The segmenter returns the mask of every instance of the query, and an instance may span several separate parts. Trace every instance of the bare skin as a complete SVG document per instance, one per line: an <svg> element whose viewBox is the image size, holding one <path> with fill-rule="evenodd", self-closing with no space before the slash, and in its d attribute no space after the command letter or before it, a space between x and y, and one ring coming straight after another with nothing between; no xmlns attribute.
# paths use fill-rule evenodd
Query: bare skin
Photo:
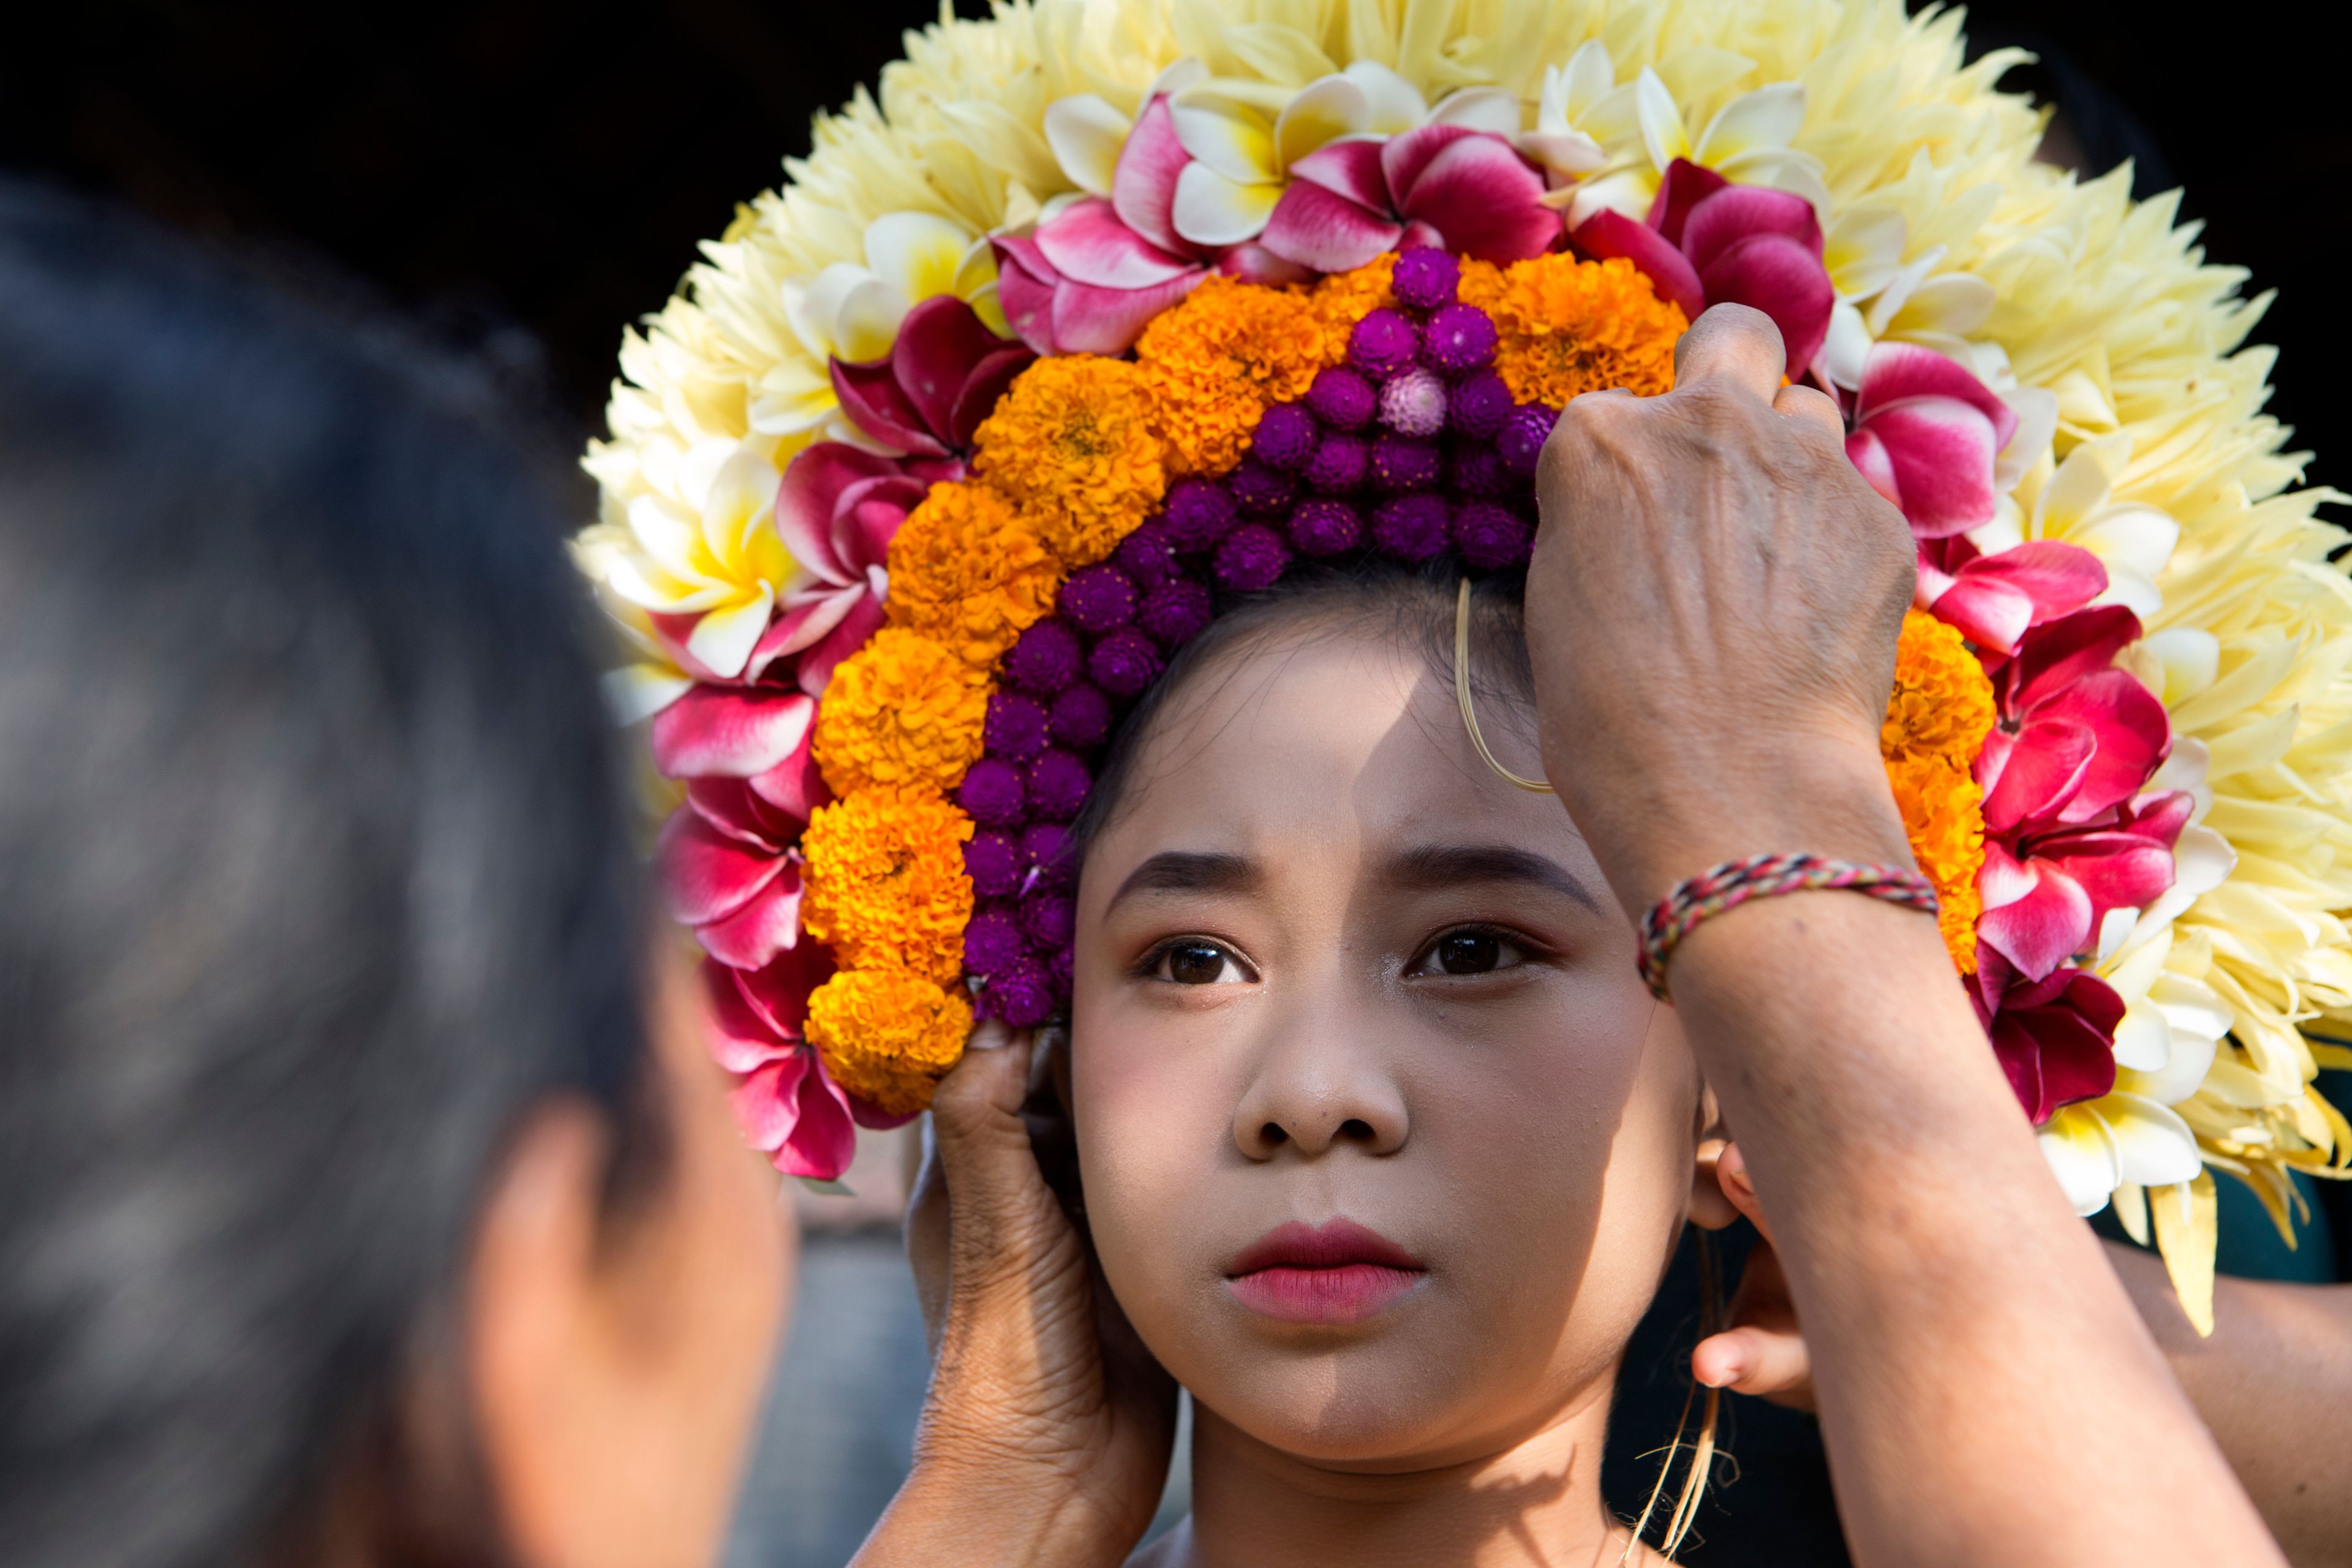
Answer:
<svg viewBox="0 0 2352 1568"><path fill-rule="evenodd" d="M1849 1541L1864 1564L2284 1562L2103 1256L2044 1167L1927 919L1858 897L1816 895L1753 902L1699 927L1670 969L1677 1014L1741 1147L1811 1341L1823 1426ZM1602 395L1572 403L1548 447L1538 486L1545 514L1528 593L1547 766L1630 919L1682 879L1726 858L1799 847L1842 858L1907 864L1902 829L1879 773L1875 741L1909 574L1907 531L1843 460L1835 410L1802 388L1779 389L1779 337L1758 313L1724 307L1703 317L1678 349L1676 391L1656 400ZM2051 1390L2063 1388L2066 1418L2051 1419Z"/></svg>

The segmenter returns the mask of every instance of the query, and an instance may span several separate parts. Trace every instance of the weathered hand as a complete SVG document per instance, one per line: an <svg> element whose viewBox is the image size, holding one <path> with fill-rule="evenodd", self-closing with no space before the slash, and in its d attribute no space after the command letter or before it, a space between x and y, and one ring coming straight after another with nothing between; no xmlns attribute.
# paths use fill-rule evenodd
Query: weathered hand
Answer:
<svg viewBox="0 0 2352 1568"><path fill-rule="evenodd" d="M1678 881L1724 859L1799 850L1908 866L1908 848L1878 760L1877 736L1893 676L1895 644L1914 584L1914 546L1900 513L1873 490L1846 458L1836 407L1818 391L1780 384L1783 348L1769 318L1740 306L1708 310L1677 346L1675 390L1648 400L1623 392L1587 395L1570 404L1544 449L1538 484L1542 517L1525 596L1547 771L1629 912L1637 917Z"/></svg>
<svg viewBox="0 0 2352 1568"><path fill-rule="evenodd" d="M932 1103L930 1141L907 1216L908 1246L935 1352L935 1370L917 1439L915 1472L858 1562L866 1568L904 1562L1013 1562L1055 1566L1122 1563L1149 1523L1164 1484L1173 1437L1177 1389L1135 1339L1094 1268L1090 1249L1045 1173L1052 1169L1075 1191L1065 1122L1044 1072L1049 1056L1032 1038L983 1024L962 1061L942 1080Z"/></svg>

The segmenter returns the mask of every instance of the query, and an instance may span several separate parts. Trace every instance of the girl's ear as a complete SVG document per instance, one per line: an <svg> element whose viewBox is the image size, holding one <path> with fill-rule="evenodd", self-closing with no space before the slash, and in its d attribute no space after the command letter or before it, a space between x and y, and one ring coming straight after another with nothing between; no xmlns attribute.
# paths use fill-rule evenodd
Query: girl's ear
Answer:
<svg viewBox="0 0 2352 1568"><path fill-rule="evenodd" d="M1702 1084L1696 1117L1697 1129L1691 1194L1687 1212L1691 1222L1710 1232L1724 1229L1739 1217L1739 1212L1724 1192L1717 1176L1717 1164L1730 1140L1721 1120L1719 1104L1711 1088Z"/></svg>

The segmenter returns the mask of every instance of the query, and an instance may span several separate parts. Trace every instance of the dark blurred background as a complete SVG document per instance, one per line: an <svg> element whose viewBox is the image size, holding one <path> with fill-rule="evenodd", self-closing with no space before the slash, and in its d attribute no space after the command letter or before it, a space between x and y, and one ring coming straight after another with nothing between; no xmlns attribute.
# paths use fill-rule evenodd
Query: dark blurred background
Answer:
<svg viewBox="0 0 2352 1568"><path fill-rule="evenodd" d="M810 119L898 53L901 31L937 14L925 0L671 0L328 5L283 0L85 0L13 14L0 52L0 163L120 195L177 225L226 237L297 275L324 258L371 284L444 342L478 356L521 405L568 443L597 428L621 325L660 305L703 239L723 227L736 202L779 179L781 158L808 149ZM2046 60L2010 79L2060 104L2071 142L2092 173L2137 156L2143 195L2183 182L2213 257L2250 268L2252 289L2282 290L2260 337L2286 345L2274 407L2320 454L2313 477L2348 479L2332 366L2352 347L2345 312L2328 302L2351 220L2340 197L2352 165L2334 54L2315 36L2294 47L2285 6L2212 5L2176 15L2145 6L1997 0L1970 7L1974 42L2023 44Z"/></svg>

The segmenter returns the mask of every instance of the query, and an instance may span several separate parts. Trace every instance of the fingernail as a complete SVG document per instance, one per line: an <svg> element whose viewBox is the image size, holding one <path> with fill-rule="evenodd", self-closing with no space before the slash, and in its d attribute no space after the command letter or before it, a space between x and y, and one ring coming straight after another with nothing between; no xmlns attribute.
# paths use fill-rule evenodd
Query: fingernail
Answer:
<svg viewBox="0 0 2352 1568"><path fill-rule="evenodd" d="M1001 1048L1011 1043L1013 1037L1012 1031L1000 1020L988 1020L979 1025L968 1038L967 1048L971 1050L986 1051Z"/></svg>
<svg viewBox="0 0 2352 1568"><path fill-rule="evenodd" d="M1719 1369L1715 1375L1695 1374L1701 1385L1718 1389L1731 1386L1738 1383L1747 1373L1744 1366L1736 1363L1727 1369Z"/></svg>
<svg viewBox="0 0 2352 1568"><path fill-rule="evenodd" d="M1736 1144L1727 1145L1718 1159L1717 1168L1718 1180L1738 1181L1745 1184L1748 1181L1744 1158Z"/></svg>

